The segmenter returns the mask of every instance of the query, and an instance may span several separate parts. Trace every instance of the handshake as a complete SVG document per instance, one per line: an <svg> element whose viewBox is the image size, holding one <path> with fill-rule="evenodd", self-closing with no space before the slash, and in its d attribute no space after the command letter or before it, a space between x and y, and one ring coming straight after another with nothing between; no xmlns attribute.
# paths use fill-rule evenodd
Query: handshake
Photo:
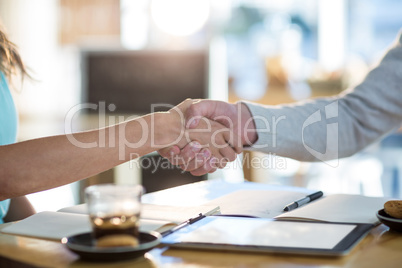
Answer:
<svg viewBox="0 0 402 268"><path fill-rule="evenodd" d="M225 167L227 163L235 160L237 155L242 152L244 146L252 145L257 139L257 134L255 124L251 114L246 105L240 103L232 104L223 101L203 100L196 100L188 99L173 108L167 113L170 115L163 120L156 121L156 137L160 144L157 148L159 153L162 157L167 158L172 164L177 165L183 170L188 171L192 174L198 176L215 171Z"/></svg>

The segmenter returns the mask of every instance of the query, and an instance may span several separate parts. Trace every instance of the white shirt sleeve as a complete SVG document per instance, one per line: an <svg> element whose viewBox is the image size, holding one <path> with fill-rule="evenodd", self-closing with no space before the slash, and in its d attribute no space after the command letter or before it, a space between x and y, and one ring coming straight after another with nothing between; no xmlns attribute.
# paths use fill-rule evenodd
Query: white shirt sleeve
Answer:
<svg viewBox="0 0 402 268"><path fill-rule="evenodd" d="M400 127L402 120L402 33L396 43L385 55L378 65L368 73L362 83L334 97L317 99L288 105L276 106L266 106L245 102L252 114L257 128L258 138L257 142L247 149L269 153L292 158L302 161L323 161L350 156L392 131Z"/></svg>

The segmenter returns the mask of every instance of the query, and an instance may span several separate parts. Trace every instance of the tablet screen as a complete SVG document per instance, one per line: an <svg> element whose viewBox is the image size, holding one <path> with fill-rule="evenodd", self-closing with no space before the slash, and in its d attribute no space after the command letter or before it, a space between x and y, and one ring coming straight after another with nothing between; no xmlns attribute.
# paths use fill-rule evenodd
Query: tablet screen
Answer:
<svg viewBox="0 0 402 268"><path fill-rule="evenodd" d="M357 228L357 224L347 224L325 223L310 222L288 221L278 221L266 219L246 218L222 217L206 217L200 221L179 230L174 233L163 238L162 242L168 244L184 243L190 244L229 245L258 247L281 248L316 249L327 250L333 249Z"/></svg>

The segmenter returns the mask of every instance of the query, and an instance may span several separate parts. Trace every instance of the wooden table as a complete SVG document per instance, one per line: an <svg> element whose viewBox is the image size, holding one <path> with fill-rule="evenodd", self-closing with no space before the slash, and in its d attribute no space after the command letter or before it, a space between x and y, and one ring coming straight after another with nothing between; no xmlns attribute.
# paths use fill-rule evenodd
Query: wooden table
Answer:
<svg viewBox="0 0 402 268"><path fill-rule="evenodd" d="M350 254L344 257L335 258L288 255L267 254L234 253L211 251L170 249L166 247L155 248L143 257L129 261L106 263L93 263L81 261L75 254L71 252L60 243L56 242L24 237L0 234L0 255L27 265L13 266L9 262L4 266L5 261L0 259L0 267L30 267L34 266L43 267L189 267L193 268L202 267L327 267L402 267L402 233L391 232L385 225L379 225L370 232L353 250ZM286 189L286 187L265 185L252 183L230 184L219 181L207 181L177 187L145 195L143 199L146 203L177 205L198 205L215 198L238 189ZM0 229L4 228L7 224L2 224Z"/></svg>

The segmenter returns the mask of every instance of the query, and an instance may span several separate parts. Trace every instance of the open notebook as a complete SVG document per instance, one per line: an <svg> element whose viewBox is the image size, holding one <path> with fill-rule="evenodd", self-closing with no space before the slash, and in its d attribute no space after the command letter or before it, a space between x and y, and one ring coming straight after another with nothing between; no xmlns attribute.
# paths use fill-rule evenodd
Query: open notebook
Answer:
<svg viewBox="0 0 402 268"><path fill-rule="evenodd" d="M319 198L319 199L288 212L283 211L284 207L290 203L306 196L307 192L288 191L250 190L240 190L210 201L204 205L215 206L219 205L223 215L250 216L265 218L270 218L292 220L304 220L347 223L358 223L377 224L379 222L376 216L376 212L383 208L384 203L391 199L383 197L371 197L359 195L341 194L330 195Z"/></svg>
<svg viewBox="0 0 402 268"><path fill-rule="evenodd" d="M62 209L57 212L46 211L35 214L23 220L10 225L0 230L4 233L34 237L52 240L59 240L63 238L81 233L91 232L91 225L87 213L85 204ZM143 204L140 222L140 231L145 232L153 231L162 232L166 231L189 219L194 217L201 213L208 215L215 215L220 213L219 207L213 206L182 207L166 206L159 205Z"/></svg>

